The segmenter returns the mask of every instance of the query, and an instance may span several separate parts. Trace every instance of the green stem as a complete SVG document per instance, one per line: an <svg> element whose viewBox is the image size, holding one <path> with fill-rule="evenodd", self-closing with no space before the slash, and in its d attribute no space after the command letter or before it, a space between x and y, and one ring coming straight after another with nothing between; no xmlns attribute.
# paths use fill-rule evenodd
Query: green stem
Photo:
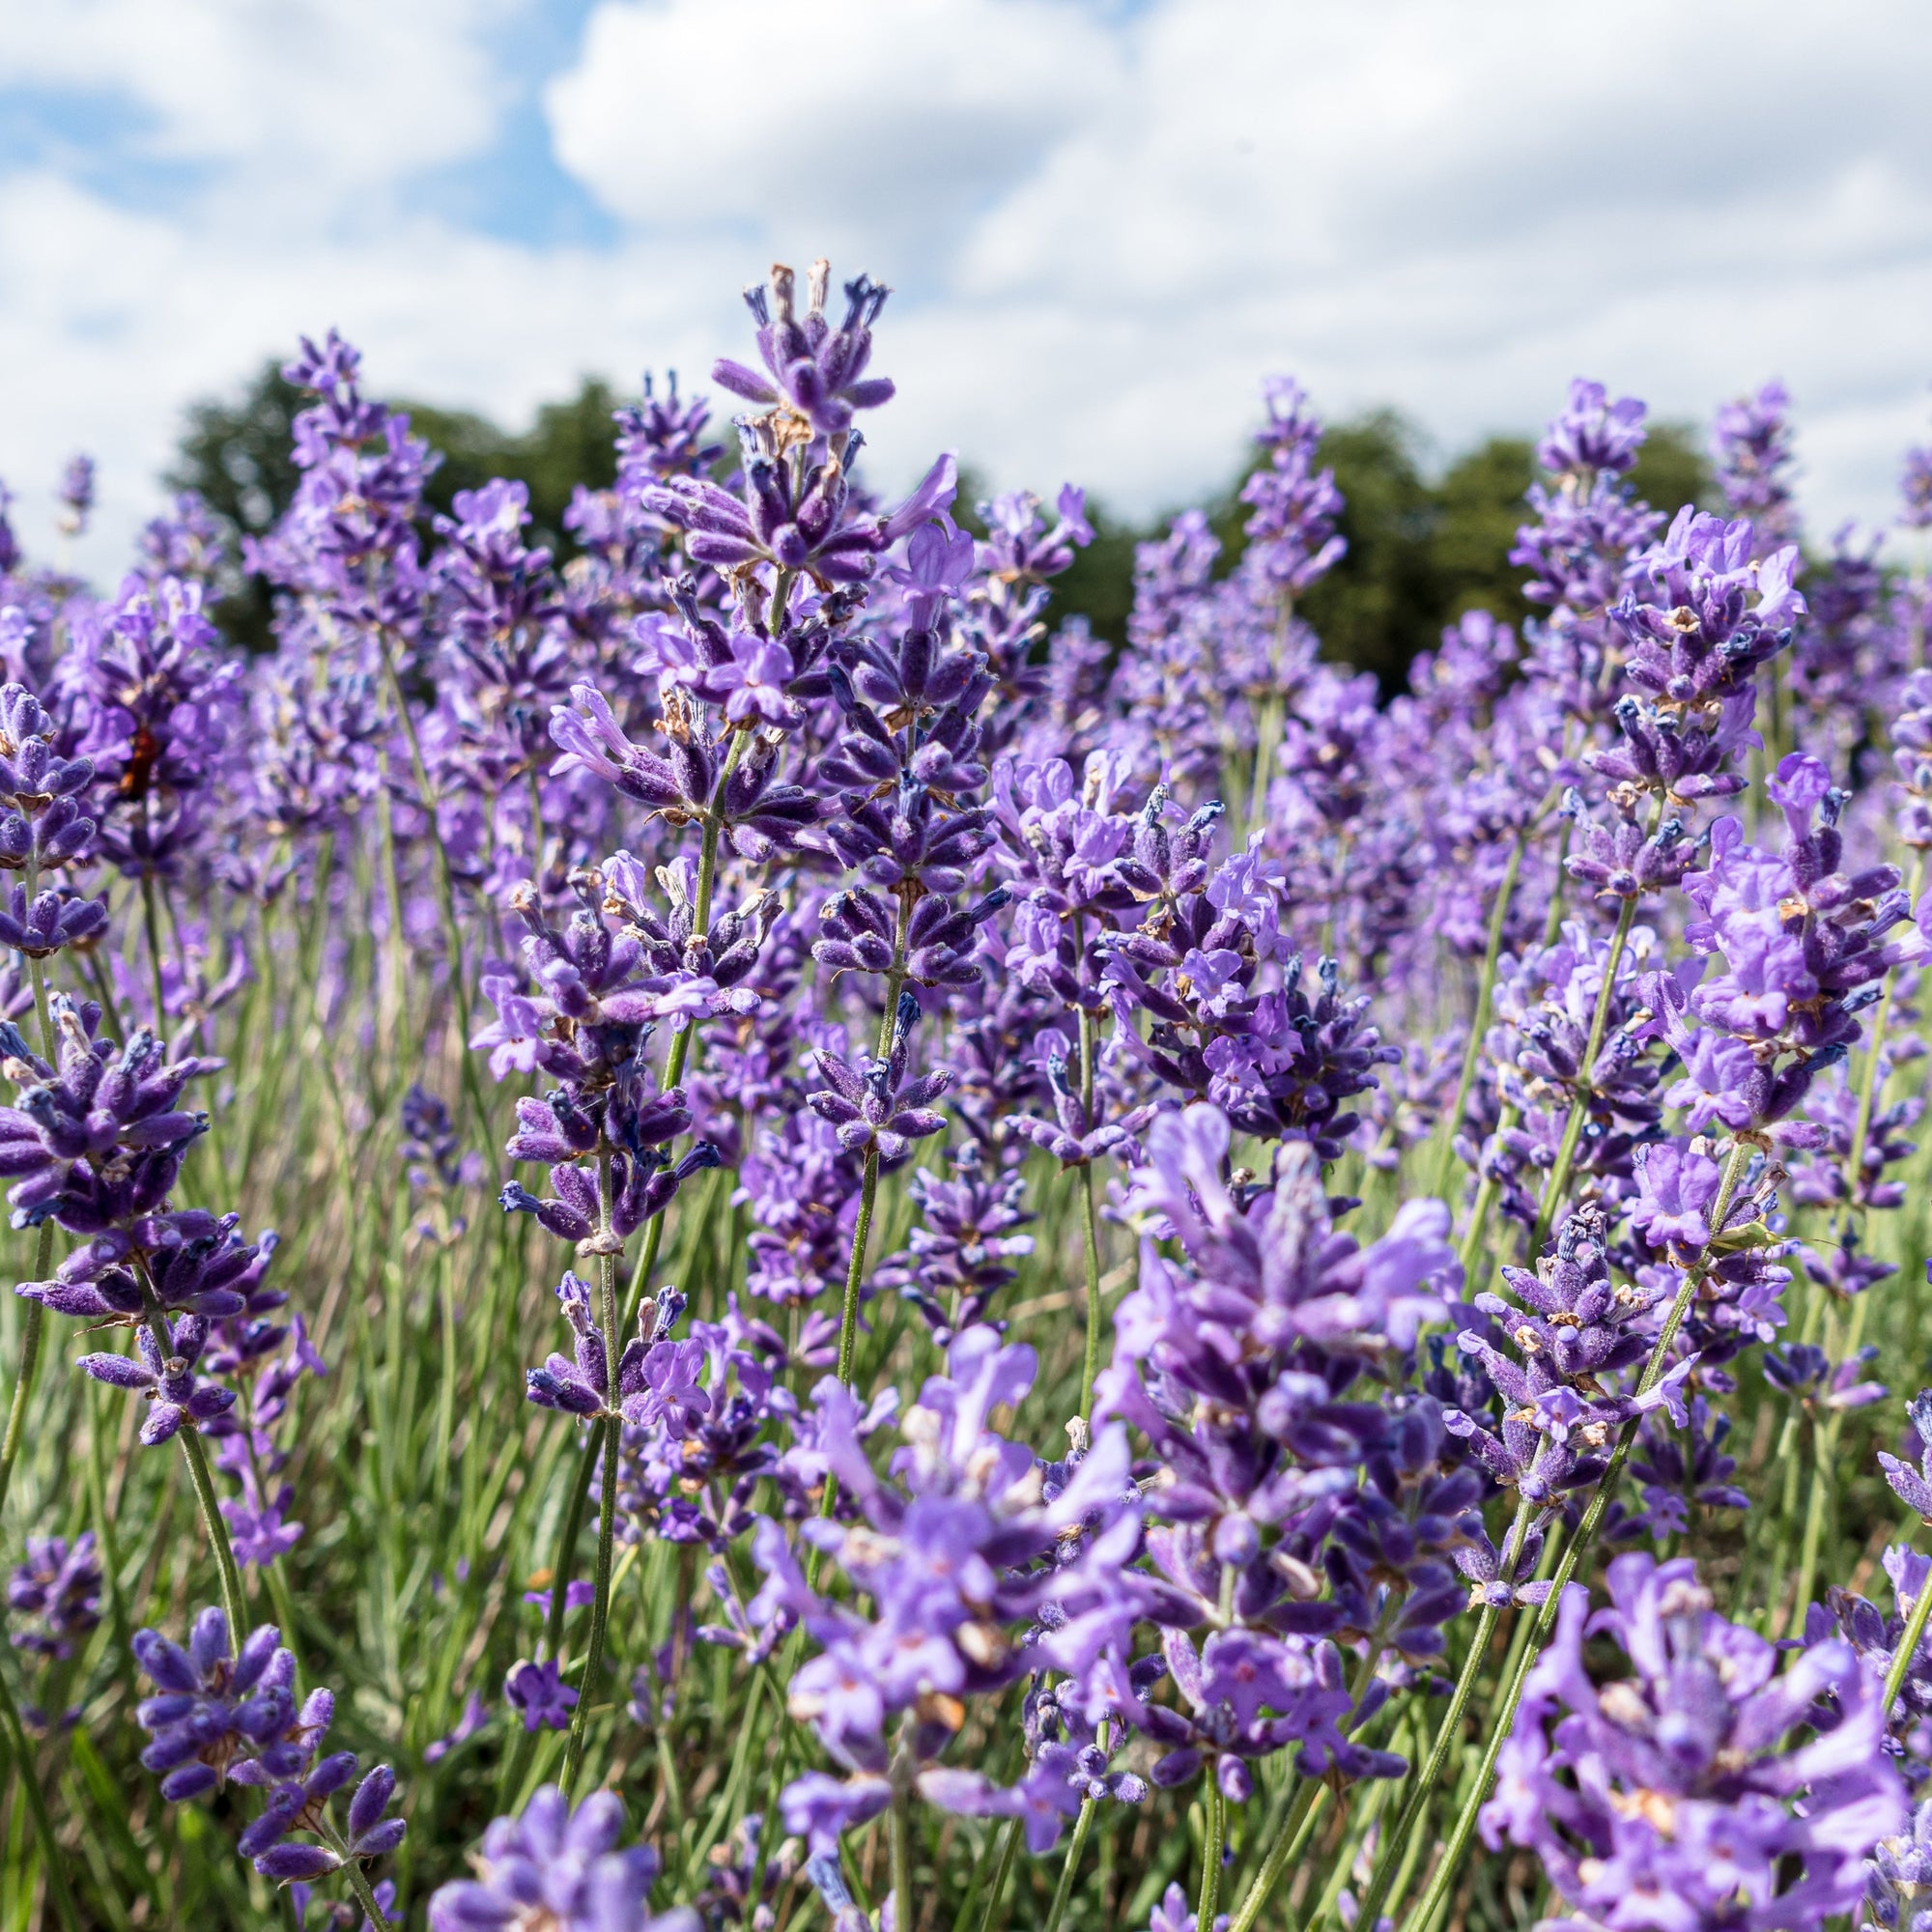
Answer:
<svg viewBox="0 0 1932 1932"><path fill-rule="evenodd" d="M242 1580L219 1506L199 1431L188 1421L178 1432L217 1568L224 1610L229 1622L233 1642L239 1647L249 1629Z"/></svg>
<svg viewBox="0 0 1932 1932"><path fill-rule="evenodd" d="M1266 1858L1232 1921L1228 1932L1251 1932L1273 1891L1285 1874L1299 1862L1315 1831L1324 1802L1331 1794L1331 1787L1318 1779L1303 1782Z"/></svg>
<svg viewBox="0 0 1932 1932"><path fill-rule="evenodd" d="M1549 902L1541 943L1546 951L1554 944L1560 930L1568 876L1566 864L1573 824L1565 820L1558 841Z"/></svg>
<svg viewBox="0 0 1932 1932"><path fill-rule="evenodd" d="M439 904L448 960L448 980L459 1032L464 1087L485 1145L492 1139L488 1108L469 1044L472 1030L469 987L449 858L440 837L436 797L413 721L396 669L391 639L385 628L380 635L385 677L410 753L421 809L425 813L438 888Z"/></svg>
<svg viewBox="0 0 1932 1932"><path fill-rule="evenodd" d="M1211 1928L1217 1916L1226 1834L1226 1802L1210 1763L1204 1784L1206 1818L1202 1871L1196 1917L1197 1926Z"/></svg>
<svg viewBox="0 0 1932 1932"><path fill-rule="evenodd" d="M1004 1835L997 1867L980 1924L979 1932L994 1932L999 1919L1000 1909L1016 1857L1023 1830L1022 1820L1016 1818L1009 1821ZM962 1932L965 1915L961 1917Z"/></svg>
<svg viewBox="0 0 1932 1932"><path fill-rule="evenodd" d="M1566 1194L1593 1090L1594 1069L1603 1045L1622 957L1636 918L1640 895L1634 895L1624 900L1605 965L1605 972L1556 1158L1543 1190L1529 1250L1532 1258L1541 1252L1555 1214ZM1653 834L1661 799L1653 812Z"/></svg>
<svg viewBox="0 0 1932 1932"><path fill-rule="evenodd" d="M541 892L544 867L545 829L541 794L541 775L537 766L532 764L527 775L530 808L530 825L532 882Z"/></svg>
<svg viewBox="0 0 1932 1932"><path fill-rule="evenodd" d="M917 1915L913 1891L912 1830L911 1824L912 1795L910 1763L895 1768L891 1815L891 1878L895 1908L895 1932L914 1932Z"/></svg>
<svg viewBox="0 0 1932 1932"><path fill-rule="evenodd" d="M1499 1614L1498 1605L1484 1603L1448 1708L1430 1753L1383 1844L1381 1856L1363 1895L1356 1923L1375 1926L1410 1834L1436 1787L1461 1730L1463 1720L1481 1671ZM1504 1544L1498 1576L1505 1583L1513 1580L1517 1558L1534 1508L1531 1501L1520 1498Z"/></svg>
<svg viewBox="0 0 1932 1932"><path fill-rule="evenodd" d="M1487 1174L1481 1180L1459 1249L1459 1256L1465 1277L1469 1274L1482 1246L1488 1219L1499 1192L1499 1183ZM1499 1136L1514 1126L1520 1117L1515 1108L1505 1105L1500 1111L1496 1131Z"/></svg>
<svg viewBox="0 0 1932 1932"><path fill-rule="evenodd" d="M70 1932L80 1932L80 1917L68 1884L66 1859L58 1842L21 1720L4 1673L0 1671L0 1724L4 1724L7 1739L41 1849L47 1889L63 1926Z"/></svg>
<svg viewBox="0 0 1932 1932"><path fill-rule="evenodd" d="M1454 1100L1443 1121L1443 1139L1434 1190L1435 1197L1446 1200L1455 1159L1454 1143L1473 1083L1488 1026L1502 940L1528 836L1526 828L1517 834L1492 909L1473 1016Z"/></svg>
<svg viewBox="0 0 1932 1932"><path fill-rule="evenodd" d="M861 1288L865 1275L867 1252L875 1207L879 1174L879 1157L876 1146L867 1150L864 1164L859 1210L855 1226L843 1295L837 1377L848 1389L852 1385Z"/></svg>
<svg viewBox="0 0 1932 1932"><path fill-rule="evenodd" d="M357 1860L348 1857L341 1868L368 1922L379 1932L388 1922Z"/></svg>
<svg viewBox="0 0 1932 1932"><path fill-rule="evenodd" d="M1912 1661L1925 1633L1928 1617L1932 1615L1932 1574L1928 1574L1927 1581L1915 1599L1904 1631L1887 1673L1883 1691L1882 1710L1888 1715L1901 1689Z"/></svg>
<svg viewBox="0 0 1932 1932"><path fill-rule="evenodd" d="M26 1416L37 1376L42 1341L43 1310L39 1300L27 1302L22 1325L20 1361L9 1410L4 1440L0 1440L0 1510L4 1510L13 1473L23 1440ZM52 1225L48 1222L42 1224L37 1246L36 1280L45 1279L51 1257Z"/></svg>
<svg viewBox="0 0 1932 1932"><path fill-rule="evenodd" d="M1103 1319L1097 1218L1093 1164L1090 1160L1080 1165L1082 1213L1085 1255L1086 1331L1080 1412L1083 1420L1092 1416L1094 1385L1098 1371Z"/></svg>
<svg viewBox="0 0 1932 1932"><path fill-rule="evenodd" d="M1814 1455L1794 1593L1792 1599L1789 1622L1802 1627L1817 1568L1825 1520L1833 1490L1832 1480L1838 1435L1838 1413L1825 1419L1813 1414L1811 1431Z"/></svg>
<svg viewBox="0 0 1932 1932"><path fill-rule="evenodd" d="M162 960L155 877L152 871L144 870L141 875L145 931L150 960L153 998L155 1003L154 1033L157 1038L165 1039L167 1021L165 1009Z"/></svg>
<svg viewBox="0 0 1932 1932"><path fill-rule="evenodd" d="M1071 1896L1074 1883L1096 1808L1094 1801L1088 1799L1083 1801L1075 1823L1043 1932L1060 1932ZM1001 1888L996 1887L996 1900ZM991 1923L990 1909L987 1921Z"/></svg>
<svg viewBox="0 0 1932 1932"><path fill-rule="evenodd" d="M837 1378L848 1387L852 1386L860 1297L879 1180L879 1152L875 1142L867 1151L863 1172L859 1212L855 1226L842 1304ZM893 958L887 980L886 998L878 1046L879 1059L889 1055L897 1022L896 1009L905 980L910 901L902 896L899 901ZM834 1492L828 1482L828 1499Z"/></svg>
<svg viewBox="0 0 1932 1932"><path fill-rule="evenodd" d="M611 1592L621 1433L610 1415L602 1419L603 1479L591 1613L585 1659L558 1785L568 1799L582 1759L589 1711L601 1669ZM622 1244L611 1227L612 1150L601 1136L597 1158L599 1316L605 1338L606 1404L612 1403L618 1350L616 1263ZM553 1577L553 1592L567 1592L567 1582L560 1577Z"/></svg>

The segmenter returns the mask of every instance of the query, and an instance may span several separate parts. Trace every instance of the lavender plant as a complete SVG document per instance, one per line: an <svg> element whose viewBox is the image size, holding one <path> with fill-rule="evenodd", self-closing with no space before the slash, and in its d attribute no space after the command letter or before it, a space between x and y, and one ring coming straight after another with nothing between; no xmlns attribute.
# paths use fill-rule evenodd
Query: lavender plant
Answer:
<svg viewBox="0 0 1932 1932"><path fill-rule="evenodd" d="M959 506L954 457L895 449L904 498L874 491L861 423L891 425L887 290L816 264L750 292L754 347L698 392L651 378L612 424L617 480L573 501L568 562L534 538L524 487L499 479L426 507L438 456L335 334L301 346L291 507L230 557L204 504L178 498L104 595L0 528L0 1161L16 1238L0 1469L8 1642L0 1651L0 1916L8 1925L357 1923L489 1928L1348 1927L1920 1925L1932 1863L1932 1395L1917 1398L1931 1305L1919 1023L1932 736L1922 575L1867 538L1805 550L1788 398L1766 386L1714 425L1726 516L1634 497L1644 407L1579 381L1543 440L1516 547L1531 620L1463 614L1392 696L1322 654L1313 593L1345 553L1342 498L1306 392L1270 380L1236 560L1198 511L1142 549L1122 648L1062 617L1055 585L1094 533L1078 488ZM245 580L273 598L273 648L235 651L215 621ZM91 515L94 475L77 460L59 489L61 543ZM1926 523L1923 453L1908 461L1902 525Z"/></svg>

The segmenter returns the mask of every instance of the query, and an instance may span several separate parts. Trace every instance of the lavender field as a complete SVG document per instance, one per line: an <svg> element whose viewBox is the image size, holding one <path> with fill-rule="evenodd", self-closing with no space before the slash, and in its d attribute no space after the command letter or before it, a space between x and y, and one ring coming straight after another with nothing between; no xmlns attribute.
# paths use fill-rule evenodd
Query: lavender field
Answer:
<svg viewBox="0 0 1932 1932"><path fill-rule="evenodd" d="M568 564L531 544L526 486L503 480L427 507L436 455L336 335L299 345L292 507L240 554L191 495L148 527L118 588L67 575L63 535L0 526L0 1169L10 1205L0 1452L0 1928L431 1926L438 1932L946 1932L1932 1926L1932 1326L1921 1011L1932 825L1932 449L1905 453L1896 529L1823 541L1798 527L1786 398L1767 385L1710 426L1720 504L1638 501L1645 406L1578 380L1548 425L1513 554L1534 619L1463 615L1392 695L1324 653L1298 607L1342 556L1341 501L1303 391L1267 380L1237 559L1195 512L1140 549L1124 646L1056 608L1055 582L1093 537L1079 489L965 504L948 454L901 500L868 486L862 442L893 439L882 287L814 267L748 292L753 330L699 392L660 379L616 416L616 487L577 493ZM249 653L218 622L249 585L272 595L273 648ZM91 469L65 480L67 537L90 516Z"/></svg>

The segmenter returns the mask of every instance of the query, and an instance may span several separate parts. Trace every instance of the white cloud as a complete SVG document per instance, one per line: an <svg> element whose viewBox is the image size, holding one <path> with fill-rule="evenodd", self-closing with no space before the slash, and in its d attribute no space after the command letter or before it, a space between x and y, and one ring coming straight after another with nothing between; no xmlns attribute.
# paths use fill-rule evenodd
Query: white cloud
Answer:
<svg viewBox="0 0 1932 1932"><path fill-rule="evenodd" d="M558 156L620 218L653 232L810 236L810 251L865 252L890 264L895 277L940 268L973 215L1027 179L1068 122L1095 109L1122 80L1120 43L1089 9L1068 0L671 0L671 4L604 4L590 16L579 64L546 90Z"/></svg>
<svg viewBox="0 0 1932 1932"><path fill-rule="evenodd" d="M1794 389L1813 524L1887 515L1899 447L1924 436L1932 363L1932 132L1918 97L1932 48L1932 14L1907 0L1600 6L1434 0L1156 0L1127 13L1089 0L600 0L573 63L543 91L557 157L621 226L608 250L507 242L411 210L411 177L482 155L498 136L520 78L497 71L488 48L516 0L299 0L269 10L243 0L0 0L0 84L115 89L142 107L147 152L206 166L197 192L132 213L65 156L0 176L0 475L45 485L74 446L101 455L109 514L91 561L123 545L191 396L230 388L263 357L333 322L364 345L372 384L518 416L589 369L628 380L645 363L696 372L747 344L734 291L771 261L830 253L840 278L863 268L898 286L877 351L901 398L874 426L874 457L893 482L952 445L1003 483L1083 480L1129 509L1175 505L1226 475L1265 369L1294 369L1333 414L1386 401L1414 413L1446 450L1489 430L1532 428L1584 371L1689 416L1775 373Z"/></svg>
<svg viewBox="0 0 1932 1932"><path fill-rule="evenodd" d="M469 156L490 139L509 88L489 62L480 33L506 11L507 0L12 0L4 7L5 78L10 85L111 91L137 104L155 124L133 135L156 159L246 163L246 173L220 185L244 194L259 192L264 169L294 197L305 187L328 205L404 172Z"/></svg>

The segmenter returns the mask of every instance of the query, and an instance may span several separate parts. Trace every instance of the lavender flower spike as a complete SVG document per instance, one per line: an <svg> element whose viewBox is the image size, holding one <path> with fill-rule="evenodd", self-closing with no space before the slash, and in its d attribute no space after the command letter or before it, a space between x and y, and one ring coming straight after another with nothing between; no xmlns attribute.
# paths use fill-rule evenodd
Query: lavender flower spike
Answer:
<svg viewBox="0 0 1932 1932"><path fill-rule="evenodd" d="M444 1885L432 1897L429 1910L430 1932L699 1932L697 1915L686 1909L653 1916L646 1900L660 1870L657 1853L645 1846L617 1847L624 1824L624 1803L612 1792L597 1792L574 1808L559 1788L544 1785L520 1814L498 1818L489 1826L474 1862L480 1877Z"/></svg>

